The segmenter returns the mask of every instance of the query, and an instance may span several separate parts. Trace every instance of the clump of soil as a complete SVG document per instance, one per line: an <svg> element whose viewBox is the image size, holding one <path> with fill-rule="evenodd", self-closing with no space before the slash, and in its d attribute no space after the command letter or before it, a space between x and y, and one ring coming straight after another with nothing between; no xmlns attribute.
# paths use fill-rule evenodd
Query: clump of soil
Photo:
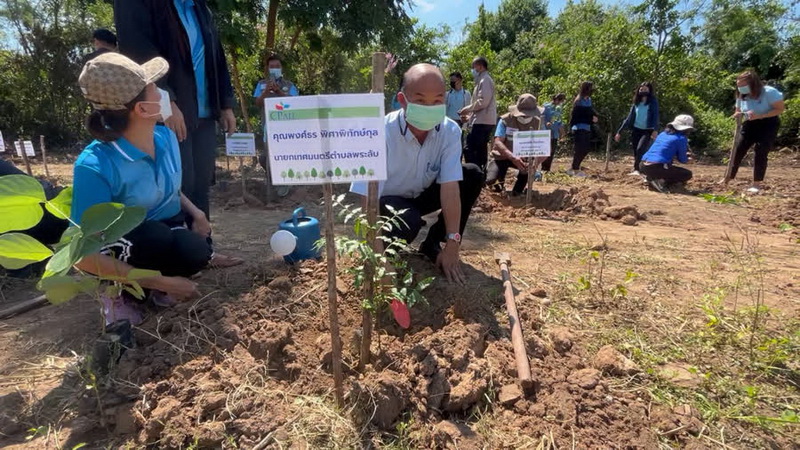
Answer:
<svg viewBox="0 0 800 450"><path fill-rule="evenodd" d="M241 447L253 447L266 438L318 448L358 442L359 430L395 433L399 423L407 424L408 434L419 447L467 447L490 442L496 447L514 447L504 436L550 436L558 442L572 442L584 447L599 443L624 442L632 447L656 447L657 437L650 429L647 403L633 394L609 389L608 378L629 370L608 370L602 362L591 368L579 337L567 328L544 328L538 312L545 299L518 304L535 382L534 389L523 390L517 383L515 361L507 324L496 314L502 306L466 290L456 299L434 293L444 291L443 282L434 283L429 294L428 316L442 313L441 319L417 320L409 331L389 334L379 320L372 349L372 363L361 375L355 371L361 313L356 292L344 294L339 302L344 354L346 401L351 417L343 422L327 403L313 398L331 398L332 383L324 283L324 263L306 262L295 268L274 274L251 292L224 303L208 301L191 306L182 304L164 313L159 320L149 320L138 331L139 347L126 352L114 373L121 398L139 400L120 405L107 415L107 424L139 445L156 444L165 449L195 444L201 448L214 448L231 439ZM474 422L478 410L494 417L489 429L478 428ZM626 363L610 352L612 363ZM318 431L311 436L302 423Z"/></svg>
<svg viewBox="0 0 800 450"><path fill-rule="evenodd" d="M583 187L558 188L550 192L536 192L532 193L531 205L522 212L511 211L511 217L555 216L568 216L580 214L599 217L604 220L618 220L626 225L636 225L639 221L647 219L645 214L640 213L635 205L617 206L612 206L608 196L602 188L582 186Z"/></svg>

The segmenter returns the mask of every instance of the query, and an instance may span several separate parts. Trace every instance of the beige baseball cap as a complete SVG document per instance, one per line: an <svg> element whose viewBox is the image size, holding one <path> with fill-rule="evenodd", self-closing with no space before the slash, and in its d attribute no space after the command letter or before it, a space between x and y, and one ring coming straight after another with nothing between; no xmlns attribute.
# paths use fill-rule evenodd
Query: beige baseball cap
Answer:
<svg viewBox="0 0 800 450"><path fill-rule="evenodd" d="M140 65L123 55L115 52L106 52L92 59L85 64L79 78L79 84L85 98L98 110L124 110L128 104L142 92L147 85L156 81L163 77L169 71L169 65L165 59L158 57L152 59Z"/></svg>

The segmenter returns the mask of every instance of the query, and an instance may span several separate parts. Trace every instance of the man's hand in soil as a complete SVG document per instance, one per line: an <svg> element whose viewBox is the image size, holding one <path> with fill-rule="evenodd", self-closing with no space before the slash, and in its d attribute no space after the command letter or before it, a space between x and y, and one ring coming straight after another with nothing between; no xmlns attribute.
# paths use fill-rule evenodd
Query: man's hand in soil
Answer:
<svg viewBox="0 0 800 450"><path fill-rule="evenodd" d="M199 293L196 283L186 278L180 277L167 277L161 276L153 280L154 282L149 284L154 288L166 293L171 296L176 300L181 301L187 301L199 297Z"/></svg>
<svg viewBox="0 0 800 450"><path fill-rule="evenodd" d="M461 267L461 263L460 259L459 250L460 245L453 241L448 241L444 248L437 258L436 265L442 270L449 281L464 284L466 278Z"/></svg>
<svg viewBox="0 0 800 450"><path fill-rule="evenodd" d="M518 170L524 171L527 171L527 163L521 158L514 156L513 155L511 159L513 164Z"/></svg>
<svg viewBox="0 0 800 450"><path fill-rule="evenodd" d="M177 138L179 142L183 142L187 136L187 131L184 116L182 112L176 103L172 101L171 105L172 109L172 115L165 121L165 125L169 128L175 133Z"/></svg>

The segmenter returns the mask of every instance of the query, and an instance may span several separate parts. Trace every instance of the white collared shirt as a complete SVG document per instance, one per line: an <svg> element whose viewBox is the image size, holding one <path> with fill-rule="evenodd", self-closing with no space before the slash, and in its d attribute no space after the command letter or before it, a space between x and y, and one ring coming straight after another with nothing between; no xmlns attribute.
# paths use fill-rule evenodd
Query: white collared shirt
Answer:
<svg viewBox="0 0 800 450"><path fill-rule="evenodd" d="M462 180L463 174L461 163L461 130L455 122L448 118L428 133L422 145L408 128L403 109L389 113L385 117L385 122L387 153L387 180L379 183L379 197L388 196L398 196L406 198L415 198L435 182L441 184ZM353 182L349 191L362 195L367 195L368 182Z"/></svg>

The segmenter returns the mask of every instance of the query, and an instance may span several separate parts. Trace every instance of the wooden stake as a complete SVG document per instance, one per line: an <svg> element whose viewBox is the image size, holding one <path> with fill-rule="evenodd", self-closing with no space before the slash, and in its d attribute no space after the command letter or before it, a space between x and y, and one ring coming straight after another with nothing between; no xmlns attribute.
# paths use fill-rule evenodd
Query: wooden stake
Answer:
<svg viewBox="0 0 800 450"><path fill-rule="evenodd" d="M25 164L28 175L33 176L30 164L24 144L24 140L20 139L19 143L21 150L21 154L24 164Z"/></svg>
<svg viewBox="0 0 800 450"><path fill-rule="evenodd" d="M45 143L43 135L40 135L40 147L45 175L49 179L50 175L47 163L47 159Z"/></svg>
<svg viewBox="0 0 800 450"><path fill-rule="evenodd" d="M529 158L527 170L528 176L527 182L526 201L526 206L530 205L532 201L533 184L535 173L536 165L535 161L535 157Z"/></svg>
<svg viewBox="0 0 800 450"><path fill-rule="evenodd" d="M733 142L731 150L729 154L729 159L724 179L726 183L731 180L731 175L733 167L735 155L736 148L741 134L741 129L742 123L741 116L736 118L736 123Z"/></svg>
<svg viewBox="0 0 800 450"><path fill-rule="evenodd" d="M499 253L495 253L495 258L500 268L504 289L504 294L511 332L512 344L514 350L517 368L517 374L523 390L527 390L533 388L533 383L529 361L517 310L515 300L509 267L511 263L510 255L507 253Z"/></svg>
<svg viewBox="0 0 800 450"><path fill-rule="evenodd" d="M45 295L42 295L32 299L20 302L0 311L0 319L6 319L26 312L43 306L47 305L48 301Z"/></svg>
<svg viewBox="0 0 800 450"><path fill-rule="evenodd" d="M338 297L336 285L336 258L333 205L333 188L331 183L323 183L323 194L325 209L325 232L328 284L328 296L329 316L332 350L332 365L334 380L336 402L340 408L344 406L343 393L342 350L338 319Z"/></svg>
<svg viewBox="0 0 800 450"><path fill-rule="evenodd" d="M367 205L367 219L370 226L367 235L367 240L376 252L380 246L376 238L375 226L377 222L379 203L378 191L379 183L371 180L368 184ZM362 313L362 335L358 370L363 371L370 362L373 318L371 312L365 309ZM372 93L383 93L385 85L386 54L382 52L377 52L372 54ZM368 299L374 299L377 287L374 280L374 276L376 269L372 264L366 264L365 269L366 282L364 288L364 296Z"/></svg>
<svg viewBox="0 0 800 450"><path fill-rule="evenodd" d="M612 138L612 134L608 132L607 139L605 156L605 160L604 173L607 173L609 169L610 155L611 142Z"/></svg>

